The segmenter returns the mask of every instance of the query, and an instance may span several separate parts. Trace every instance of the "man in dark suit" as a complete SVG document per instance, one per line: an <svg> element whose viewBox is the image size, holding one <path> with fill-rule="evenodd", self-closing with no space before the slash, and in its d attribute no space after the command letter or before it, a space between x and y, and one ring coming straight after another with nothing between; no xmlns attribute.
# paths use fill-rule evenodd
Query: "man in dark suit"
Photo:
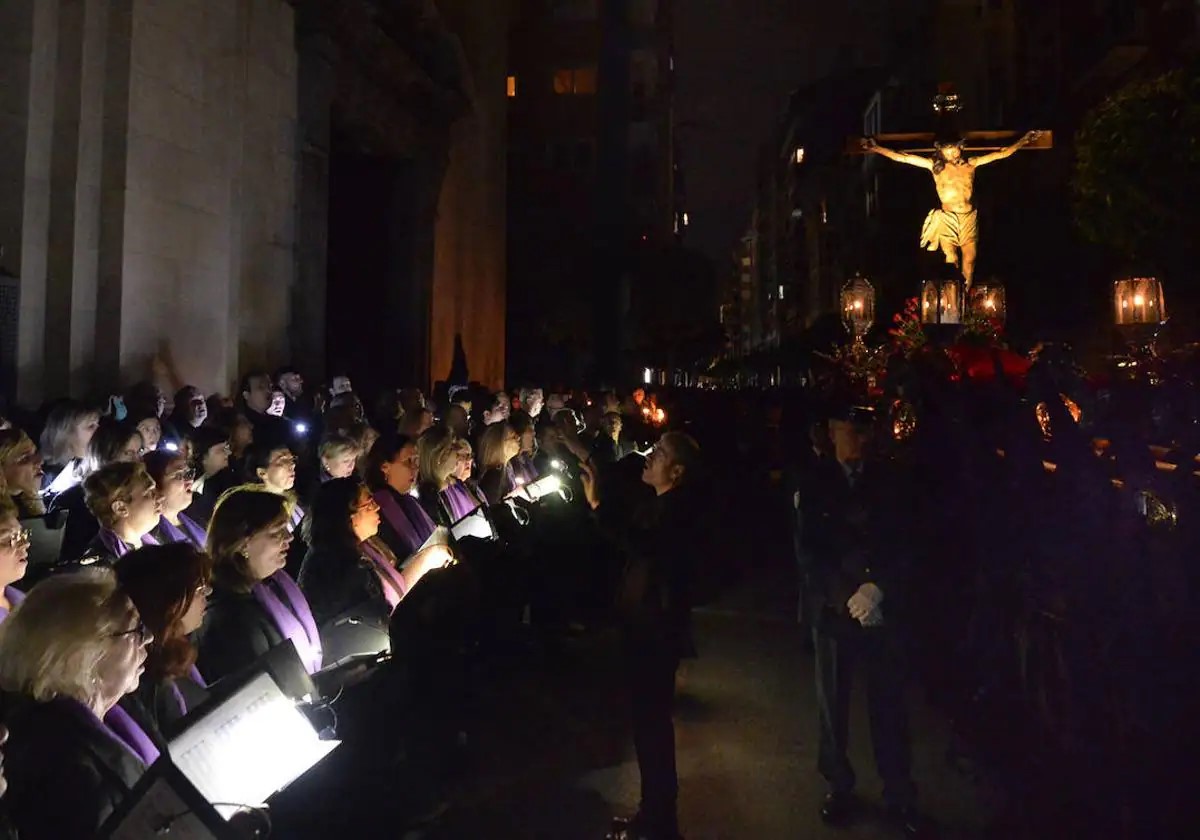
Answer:
<svg viewBox="0 0 1200 840"><path fill-rule="evenodd" d="M909 836L927 836L928 827L915 809L916 790L910 775L910 750L899 625L903 619L902 599L908 567L905 510L892 465L871 453L871 416L859 408L840 411L829 422L834 456L814 459L811 479L799 484L800 548L807 612L812 622L820 732L818 768L830 786L820 813L831 824L845 823L853 813L856 776L847 756L850 689L856 669L865 677L873 748L890 814Z"/></svg>

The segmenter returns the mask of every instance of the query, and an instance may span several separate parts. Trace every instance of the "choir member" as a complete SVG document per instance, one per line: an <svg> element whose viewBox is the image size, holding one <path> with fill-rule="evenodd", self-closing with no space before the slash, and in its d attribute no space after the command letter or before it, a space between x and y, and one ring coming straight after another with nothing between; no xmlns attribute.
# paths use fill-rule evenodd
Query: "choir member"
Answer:
<svg viewBox="0 0 1200 840"><path fill-rule="evenodd" d="M347 478L356 474L360 452L357 442L343 434L333 433L325 437L322 441L319 448L319 456L323 472L322 480L342 478Z"/></svg>
<svg viewBox="0 0 1200 840"><path fill-rule="evenodd" d="M520 453L520 437L508 422L500 421L488 425L480 437L479 446L479 465L481 472L477 484L490 505L495 505L511 494L519 485L511 462Z"/></svg>
<svg viewBox="0 0 1200 840"><path fill-rule="evenodd" d="M141 436L131 424L121 423L106 419L92 437L80 469L84 482L71 487L54 497L49 504L51 512L66 511L67 515L60 552L59 561L69 563L78 559L98 533L100 525L88 506L85 496L86 479L104 466L115 463L131 463L139 460L142 454L143 444Z"/></svg>
<svg viewBox="0 0 1200 840"><path fill-rule="evenodd" d="M187 385L176 392L174 399L174 408L171 415L172 421L179 433L185 437L204 424L208 417L208 408L203 394L196 386Z"/></svg>
<svg viewBox="0 0 1200 840"><path fill-rule="evenodd" d="M170 737L177 730L180 721L207 698L207 686L196 667L197 650L189 638L201 625L211 588L212 561L205 552L189 542L177 542L168 545L143 547L130 552L119 560L115 567L122 591L128 595L154 638L149 647L143 676L137 690L123 699L122 703L135 719L142 720L163 736Z"/></svg>
<svg viewBox="0 0 1200 840"><path fill-rule="evenodd" d="M192 487L193 503L185 510L188 517L199 524L207 525L220 495L238 482L230 465L231 449L229 434L222 429L211 426L202 426L193 430L190 436L192 448L192 469L195 476Z"/></svg>
<svg viewBox="0 0 1200 840"><path fill-rule="evenodd" d="M193 490L194 472L183 453L161 450L146 454L144 462L148 473L158 487L162 502L161 517L158 523L142 540L147 545L164 545L181 542L190 543L194 548L203 550L205 543L205 529L183 512L193 504Z"/></svg>
<svg viewBox="0 0 1200 840"><path fill-rule="evenodd" d="M45 506L41 498L43 471L43 459L33 441L19 428L0 429L0 478L8 496L14 503L21 517L39 516L45 513Z"/></svg>
<svg viewBox="0 0 1200 840"><path fill-rule="evenodd" d="M479 507L482 501L467 483L473 466L473 454L469 442L455 436L447 427L436 427L427 431L418 441L419 473L418 489L420 502L432 519L446 525L452 525Z"/></svg>
<svg viewBox="0 0 1200 840"><path fill-rule="evenodd" d="M322 650L318 630L309 604L295 581L283 570L293 537L290 525L290 505L286 498L255 485L232 488L219 501L208 528L207 549L213 560L213 591L198 639L200 673L211 682L246 667L271 648L287 640L292 640L308 673L315 673L322 666Z"/></svg>
<svg viewBox="0 0 1200 840"><path fill-rule="evenodd" d="M5 692L3 717L12 734L5 751L6 809L15 829L24 840L93 837L160 753L146 732L118 707L119 699L137 688L152 636L130 599L121 591L111 569L95 568L47 579L32 590L23 604L0 627L0 688Z"/></svg>
<svg viewBox="0 0 1200 840"><path fill-rule="evenodd" d="M41 437L41 450L45 460L44 467L43 484L48 496L53 496L82 481L82 466L92 437L99 428L100 412L71 400L64 400L56 405L49 413Z"/></svg>
<svg viewBox="0 0 1200 840"><path fill-rule="evenodd" d="M117 462L106 466L93 473L86 479L84 487L88 506L99 525L99 531L78 561L80 565L112 565L117 559L142 544L142 540L159 522L162 510L162 502L157 486L142 463Z"/></svg>
<svg viewBox="0 0 1200 840"><path fill-rule="evenodd" d="M339 618L351 616L386 628L388 617L424 570L415 568L400 570L396 557L377 536L380 523L379 507L366 486L356 477L331 479L318 490L307 527L309 547L300 572L299 584L308 599L319 627L327 627Z"/></svg>
<svg viewBox="0 0 1200 840"><path fill-rule="evenodd" d="M23 601L24 594L13 585L25 575L27 569L30 534L19 522L17 508L7 496L0 496L0 622L7 618L11 610Z"/></svg>
<svg viewBox="0 0 1200 840"><path fill-rule="evenodd" d="M415 442L408 438L396 435L381 438L371 449L366 463L366 480L381 511L380 537L398 558L407 558L419 549L434 531L435 524L412 493L418 475L419 457Z"/></svg>
<svg viewBox="0 0 1200 840"><path fill-rule="evenodd" d="M524 411L514 411L511 416L509 422L519 439L519 451L512 461L512 465L515 478L521 484L528 484L538 480L539 472L534 460L536 455L537 442L535 424L533 418Z"/></svg>

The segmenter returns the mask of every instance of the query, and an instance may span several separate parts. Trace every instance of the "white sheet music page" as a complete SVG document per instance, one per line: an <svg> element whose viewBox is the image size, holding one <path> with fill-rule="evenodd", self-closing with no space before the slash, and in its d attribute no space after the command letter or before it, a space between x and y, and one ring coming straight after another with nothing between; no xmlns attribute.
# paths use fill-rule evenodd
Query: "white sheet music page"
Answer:
<svg viewBox="0 0 1200 840"><path fill-rule="evenodd" d="M171 760L226 820L243 805L258 805L305 773L338 745L339 741L322 741L292 700L287 698L268 675L260 674L178 736L168 747Z"/></svg>

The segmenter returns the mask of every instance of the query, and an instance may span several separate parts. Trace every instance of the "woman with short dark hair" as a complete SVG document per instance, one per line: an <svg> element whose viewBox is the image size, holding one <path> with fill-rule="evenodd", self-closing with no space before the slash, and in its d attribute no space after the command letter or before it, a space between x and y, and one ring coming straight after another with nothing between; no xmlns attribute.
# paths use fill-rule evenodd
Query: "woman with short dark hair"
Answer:
<svg viewBox="0 0 1200 840"><path fill-rule="evenodd" d="M194 473L183 453L160 450L146 454L144 461L147 472L157 485L161 500L161 517L154 529L142 539L146 545L164 545L182 542L190 543L196 549L203 550L206 538L205 529L183 512L192 505Z"/></svg>
<svg viewBox="0 0 1200 840"><path fill-rule="evenodd" d="M142 544L142 540L158 523L161 515L162 503L156 484L141 463L118 462L106 466L89 476L85 483L85 493L88 506L100 527L97 535L88 546L79 562L82 565L111 565L120 557Z"/></svg>
<svg viewBox="0 0 1200 840"><path fill-rule="evenodd" d="M198 639L200 672L211 682L246 667L275 646L291 639L304 666L311 675L321 668L323 657L320 638L310 605L300 589L284 569L292 538L289 501L284 497L256 486L237 486L221 497L209 523L207 549L213 560L213 593Z"/></svg>

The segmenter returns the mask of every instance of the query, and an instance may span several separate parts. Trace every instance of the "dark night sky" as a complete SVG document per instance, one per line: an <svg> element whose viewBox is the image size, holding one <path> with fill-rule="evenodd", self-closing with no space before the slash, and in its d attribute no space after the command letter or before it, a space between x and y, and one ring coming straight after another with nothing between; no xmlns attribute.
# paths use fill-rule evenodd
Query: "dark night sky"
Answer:
<svg viewBox="0 0 1200 840"><path fill-rule="evenodd" d="M833 64L843 42L859 38L847 33L860 33L870 15L867 8L880 0L676 0L677 116L688 191L688 209L691 221L687 243L715 260L718 272L723 271L730 252L749 222L754 193L756 149L769 135L774 119L782 112L789 91L824 74Z"/></svg>

